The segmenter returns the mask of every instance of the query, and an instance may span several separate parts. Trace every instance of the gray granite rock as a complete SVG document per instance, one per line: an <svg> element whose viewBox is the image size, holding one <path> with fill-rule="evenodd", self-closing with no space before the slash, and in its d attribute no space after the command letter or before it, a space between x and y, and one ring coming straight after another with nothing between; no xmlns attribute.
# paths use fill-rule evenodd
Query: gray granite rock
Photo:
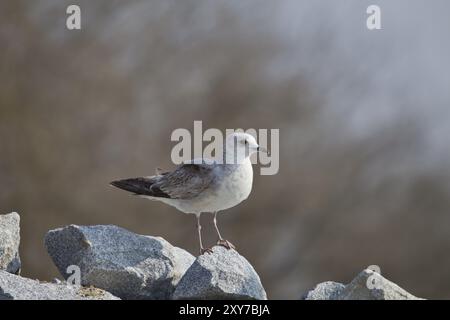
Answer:
<svg viewBox="0 0 450 320"><path fill-rule="evenodd" d="M345 287L343 284L331 281L327 281L319 284L313 289L308 292L303 298L305 300L336 300Z"/></svg>
<svg viewBox="0 0 450 320"><path fill-rule="evenodd" d="M21 264L19 255L20 233L20 216L15 212L8 214L4 215L0 215L0 270L5 270L10 273L19 274L20 272Z"/></svg>
<svg viewBox="0 0 450 320"><path fill-rule="evenodd" d="M20 276L8 273L4 271L0 271L0 300L117 300L120 299L107 292L93 287L84 287L69 285L65 283L56 284L52 283L40 282L36 280L27 279Z"/></svg>
<svg viewBox="0 0 450 320"><path fill-rule="evenodd" d="M308 300L412 300L421 299L407 292L394 283L386 279L378 273L366 268L356 276L349 284L345 285L338 283L329 281L318 284L314 289L310 291L302 298Z"/></svg>
<svg viewBox="0 0 450 320"><path fill-rule="evenodd" d="M212 253L206 253L198 257L179 282L172 299L254 299L263 300L267 299L266 293L261 283L258 275L248 261L234 250L229 250L221 246L215 246Z"/></svg>
<svg viewBox="0 0 450 320"><path fill-rule="evenodd" d="M81 273L81 285L92 286L106 290L123 299L167 299L171 297L176 285L195 259L192 255L184 250L173 246L165 240L159 237L139 235L119 227L111 225L85 226L70 225L66 227L49 231L45 238L45 245L49 254L62 275L66 279L71 275L67 273L67 268L72 265L79 266Z"/></svg>
<svg viewBox="0 0 450 320"><path fill-rule="evenodd" d="M416 300L420 298L414 296L379 274L369 269L365 269L354 278L342 291L337 298L340 300Z"/></svg>

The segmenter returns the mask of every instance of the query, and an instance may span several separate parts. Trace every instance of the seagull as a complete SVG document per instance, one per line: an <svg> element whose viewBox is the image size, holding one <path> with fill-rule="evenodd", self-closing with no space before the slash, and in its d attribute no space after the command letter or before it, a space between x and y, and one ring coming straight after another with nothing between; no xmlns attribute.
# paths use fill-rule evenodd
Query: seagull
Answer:
<svg viewBox="0 0 450 320"><path fill-rule="evenodd" d="M200 255L213 252L210 248L204 248L202 241L200 217L202 213L212 213L214 217L213 221L218 237L217 244L229 249L235 249L234 245L222 237L217 224L217 213L235 206L247 199L251 192L253 180L253 171L250 156L256 152L268 152L265 148L259 146L253 136L247 133L236 132L226 137L223 153L223 159L220 163L207 158L190 160L180 165L173 171L165 172L157 168L154 176L131 178L113 181L111 185L147 199L160 201L174 207L187 214L195 214L197 221L197 229L200 247Z"/></svg>

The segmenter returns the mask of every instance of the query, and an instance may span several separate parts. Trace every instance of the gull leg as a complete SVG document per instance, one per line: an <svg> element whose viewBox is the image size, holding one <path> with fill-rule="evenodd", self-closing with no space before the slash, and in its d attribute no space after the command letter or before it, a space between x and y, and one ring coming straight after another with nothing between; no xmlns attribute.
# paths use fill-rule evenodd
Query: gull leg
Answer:
<svg viewBox="0 0 450 320"><path fill-rule="evenodd" d="M218 228L217 223L217 212L214 212L214 220L213 218L215 228L218 235L219 239L217 242L217 244L223 246L228 249L235 249L235 247L232 243L227 240L223 239Z"/></svg>
<svg viewBox="0 0 450 320"><path fill-rule="evenodd" d="M204 254L205 252L208 253L212 253L212 249L208 248L205 249L203 246L202 242L201 229L200 218L200 214L195 216L197 217L197 229L199 238L200 250L200 255Z"/></svg>

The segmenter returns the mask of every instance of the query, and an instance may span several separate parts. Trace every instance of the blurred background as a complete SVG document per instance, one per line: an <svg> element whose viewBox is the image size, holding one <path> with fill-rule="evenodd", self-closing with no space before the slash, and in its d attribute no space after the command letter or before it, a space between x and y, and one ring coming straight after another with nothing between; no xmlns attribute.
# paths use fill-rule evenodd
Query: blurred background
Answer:
<svg viewBox="0 0 450 320"><path fill-rule="evenodd" d="M48 280L59 276L42 244L47 230L69 224L115 224L142 234L162 236L170 242L197 255L196 219L163 204L137 198L107 185L113 179L153 174L155 167L172 169L170 133L177 128L193 129L193 120L203 120L203 128L280 128L280 171L272 176L255 175L253 192L247 201L219 216L222 232L255 267L271 299L297 299L314 285L327 279L346 283L368 265L379 264L383 275L414 294L425 298L450 298L450 36L449 2L444 0L310 1L215 0L108 1L104 0L48 1L3 0L0 4L0 213L16 211L22 215L22 275ZM66 6L75 3L81 7L81 31L66 30ZM382 30L368 31L366 8L371 4L380 5ZM216 242L211 215L203 215L205 243Z"/></svg>

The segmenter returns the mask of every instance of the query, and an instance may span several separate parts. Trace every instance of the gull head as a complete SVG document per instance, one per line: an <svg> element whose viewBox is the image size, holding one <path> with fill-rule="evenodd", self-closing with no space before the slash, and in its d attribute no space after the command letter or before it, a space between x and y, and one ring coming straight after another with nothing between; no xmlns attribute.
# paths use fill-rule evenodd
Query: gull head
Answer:
<svg viewBox="0 0 450 320"><path fill-rule="evenodd" d="M255 138L251 135L247 133L236 132L227 136L226 141L226 147L227 163L230 163L231 160L233 164L234 163L240 163L254 153L260 151L267 152L265 149L259 146Z"/></svg>

